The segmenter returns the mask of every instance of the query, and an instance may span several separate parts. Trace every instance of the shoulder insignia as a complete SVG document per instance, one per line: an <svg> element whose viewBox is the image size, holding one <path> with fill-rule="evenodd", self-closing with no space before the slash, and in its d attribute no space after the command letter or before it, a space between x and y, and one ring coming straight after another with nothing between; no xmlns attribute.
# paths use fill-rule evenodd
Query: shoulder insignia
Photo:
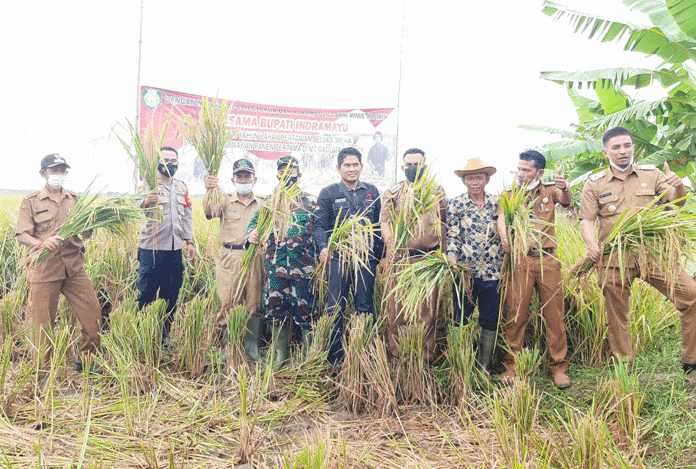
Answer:
<svg viewBox="0 0 696 469"><path fill-rule="evenodd" d="M655 170L656 168L657 167L653 164L644 164L640 165L636 165L637 168L641 170Z"/></svg>
<svg viewBox="0 0 696 469"><path fill-rule="evenodd" d="M602 171L595 173L589 176L589 178L591 181L595 181L599 179L605 175L605 170L602 170Z"/></svg>
<svg viewBox="0 0 696 469"><path fill-rule="evenodd" d="M27 195L25 198L29 198L37 196L37 195L42 191L38 190Z"/></svg>
<svg viewBox="0 0 696 469"><path fill-rule="evenodd" d="M393 194L394 194L400 190L403 187L404 183L405 182L400 182L392 186L387 190Z"/></svg>
<svg viewBox="0 0 696 469"><path fill-rule="evenodd" d="M551 186L555 184L553 181L542 181L542 185L547 186Z"/></svg>
<svg viewBox="0 0 696 469"><path fill-rule="evenodd" d="M316 197L311 194L307 193L308 192L303 192L302 194L302 198L307 199L310 203L315 204L316 204Z"/></svg>

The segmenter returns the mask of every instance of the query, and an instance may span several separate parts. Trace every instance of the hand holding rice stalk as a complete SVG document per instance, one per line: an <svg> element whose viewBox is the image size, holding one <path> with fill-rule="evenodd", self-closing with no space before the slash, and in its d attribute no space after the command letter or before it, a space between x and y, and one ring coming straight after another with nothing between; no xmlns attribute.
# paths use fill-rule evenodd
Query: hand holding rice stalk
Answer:
<svg viewBox="0 0 696 469"><path fill-rule="evenodd" d="M442 227L436 212L445 194L440 188L436 181L430 177L429 169L425 168L422 176L407 187L404 192L404 196L399 205L398 214L391 213L393 240L394 238L394 255L407 249L409 241L423 237L428 230L436 230L440 237Z"/></svg>
<svg viewBox="0 0 696 469"><path fill-rule="evenodd" d="M622 213L614 224L602 245L603 258L616 256L622 278L624 277L627 264L630 258L634 258L643 272L657 265L666 273L677 272L682 258L693 262L696 245L696 214L689 212L691 207L686 204L681 207L675 204L692 198L694 194L687 195L667 205L659 204L660 199L664 196L664 192L644 208L628 210ZM589 273L596 264L588 259L584 259L571 270L570 275L581 276ZM674 289L674 277L671 278L670 292Z"/></svg>
<svg viewBox="0 0 696 469"><path fill-rule="evenodd" d="M149 192L158 190L159 175L158 166L160 149L163 145L171 116L169 116L162 129L158 138L154 138L154 132L152 128L149 129L143 140L140 135L139 131L127 120L127 129L130 135L130 142L126 141L117 134L117 137L135 165L135 169L137 173L144 182ZM161 206L157 205L148 210L148 212L153 220L161 220L163 217Z"/></svg>
<svg viewBox="0 0 696 469"><path fill-rule="evenodd" d="M132 198L123 196L104 198L99 194L91 195L86 191L78 199L69 214L65 224L61 227L58 234L64 241L85 232L104 227L109 233L124 239L132 222L139 221L143 214L142 209L136 206ZM35 265L44 260L50 255L51 250L45 249L41 251L35 251L29 259L29 265Z"/></svg>
<svg viewBox="0 0 696 469"><path fill-rule="evenodd" d="M289 186L285 183L288 172L289 164L277 185L259 210L257 216L257 224L255 228L259 235L259 243L249 245L242 256L240 262L242 270L237 290L238 294L246 284L249 270L257 256L261 245L266 244L272 233L277 240L283 238L293 225L292 208L299 203L302 191L296 183Z"/></svg>
<svg viewBox="0 0 696 469"><path fill-rule="evenodd" d="M328 253L327 260L318 264L314 273L317 280L316 286L320 298L323 298L327 291L326 276L327 270L334 253L338 253L339 261L339 268L342 276L354 272L356 286L361 268L369 268L369 264L373 246L373 234L379 228L367 218L364 212L352 215L341 221L341 210L336 217L334 225L328 240L327 247Z"/></svg>
<svg viewBox="0 0 696 469"><path fill-rule="evenodd" d="M217 177L227 146L238 130L227 127L228 119L231 109L226 101L218 100L209 100L204 98L201 110L198 119L194 119L187 115L182 113L184 124L184 135L195 149L203 162L208 174ZM205 197L209 203L215 205L220 204L222 197L219 187L206 192Z"/></svg>
<svg viewBox="0 0 696 469"><path fill-rule="evenodd" d="M429 252L416 262L411 263L406 261L396 264L397 268L392 275L393 287L385 296L396 298L400 304L400 312L409 323L414 324L420 321L419 310L424 300L432 298L433 292L437 292L437 304L427 306L438 312L439 302L442 296L446 292L458 281L460 287L459 291L464 295L466 283L465 281L468 267L457 263L447 257L439 250L434 252Z"/></svg>

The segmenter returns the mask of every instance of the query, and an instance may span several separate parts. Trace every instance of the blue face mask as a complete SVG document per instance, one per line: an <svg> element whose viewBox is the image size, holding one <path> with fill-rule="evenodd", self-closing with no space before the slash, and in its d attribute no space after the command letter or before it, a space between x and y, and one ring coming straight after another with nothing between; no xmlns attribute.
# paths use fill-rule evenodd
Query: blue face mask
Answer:
<svg viewBox="0 0 696 469"><path fill-rule="evenodd" d="M173 177L173 176L178 168L178 165L173 163L167 163L166 165L162 163L158 163L158 169L161 174L166 177Z"/></svg>
<svg viewBox="0 0 696 469"><path fill-rule="evenodd" d="M253 183L239 184L235 183L235 189L237 193L238 194L242 195L246 195L252 192L253 188Z"/></svg>

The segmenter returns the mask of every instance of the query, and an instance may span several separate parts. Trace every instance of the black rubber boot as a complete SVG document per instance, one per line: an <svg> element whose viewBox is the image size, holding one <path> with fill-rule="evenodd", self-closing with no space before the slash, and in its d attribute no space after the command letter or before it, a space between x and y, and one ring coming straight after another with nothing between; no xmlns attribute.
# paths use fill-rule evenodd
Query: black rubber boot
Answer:
<svg viewBox="0 0 696 469"><path fill-rule="evenodd" d="M247 324L247 328L244 339L244 347L246 354L250 361L255 362L260 361L260 357L259 346L262 327L262 317L249 317Z"/></svg>

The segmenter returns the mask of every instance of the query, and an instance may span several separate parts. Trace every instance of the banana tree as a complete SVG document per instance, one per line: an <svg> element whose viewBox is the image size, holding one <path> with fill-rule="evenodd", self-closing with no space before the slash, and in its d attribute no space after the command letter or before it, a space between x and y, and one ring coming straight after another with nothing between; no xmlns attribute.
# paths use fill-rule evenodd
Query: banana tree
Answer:
<svg viewBox="0 0 696 469"><path fill-rule="evenodd" d="M541 78L565 85L575 106L579 121L574 126L574 132L561 133L562 140L541 148L569 170L578 183L601 165L601 134L609 128L619 125L629 128L634 134L638 158L644 163L662 164L666 160L675 171L683 177L690 173L691 163L696 157L696 0L623 0L627 8L647 14L652 24L646 25L619 22L571 9L553 2L545 1L542 11L556 20L568 19L574 32L602 42L621 42L626 50L661 59L661 63L655 68L614 68L578 72L550 71L541 73ZM626 90L646 87L659 84L664 91L664 96L650 101L633 100ZM577 92L584 87L593 90L597 100L582 96ZM524 126L534 130L543 130L559 133L552 129Z"/></svg>

